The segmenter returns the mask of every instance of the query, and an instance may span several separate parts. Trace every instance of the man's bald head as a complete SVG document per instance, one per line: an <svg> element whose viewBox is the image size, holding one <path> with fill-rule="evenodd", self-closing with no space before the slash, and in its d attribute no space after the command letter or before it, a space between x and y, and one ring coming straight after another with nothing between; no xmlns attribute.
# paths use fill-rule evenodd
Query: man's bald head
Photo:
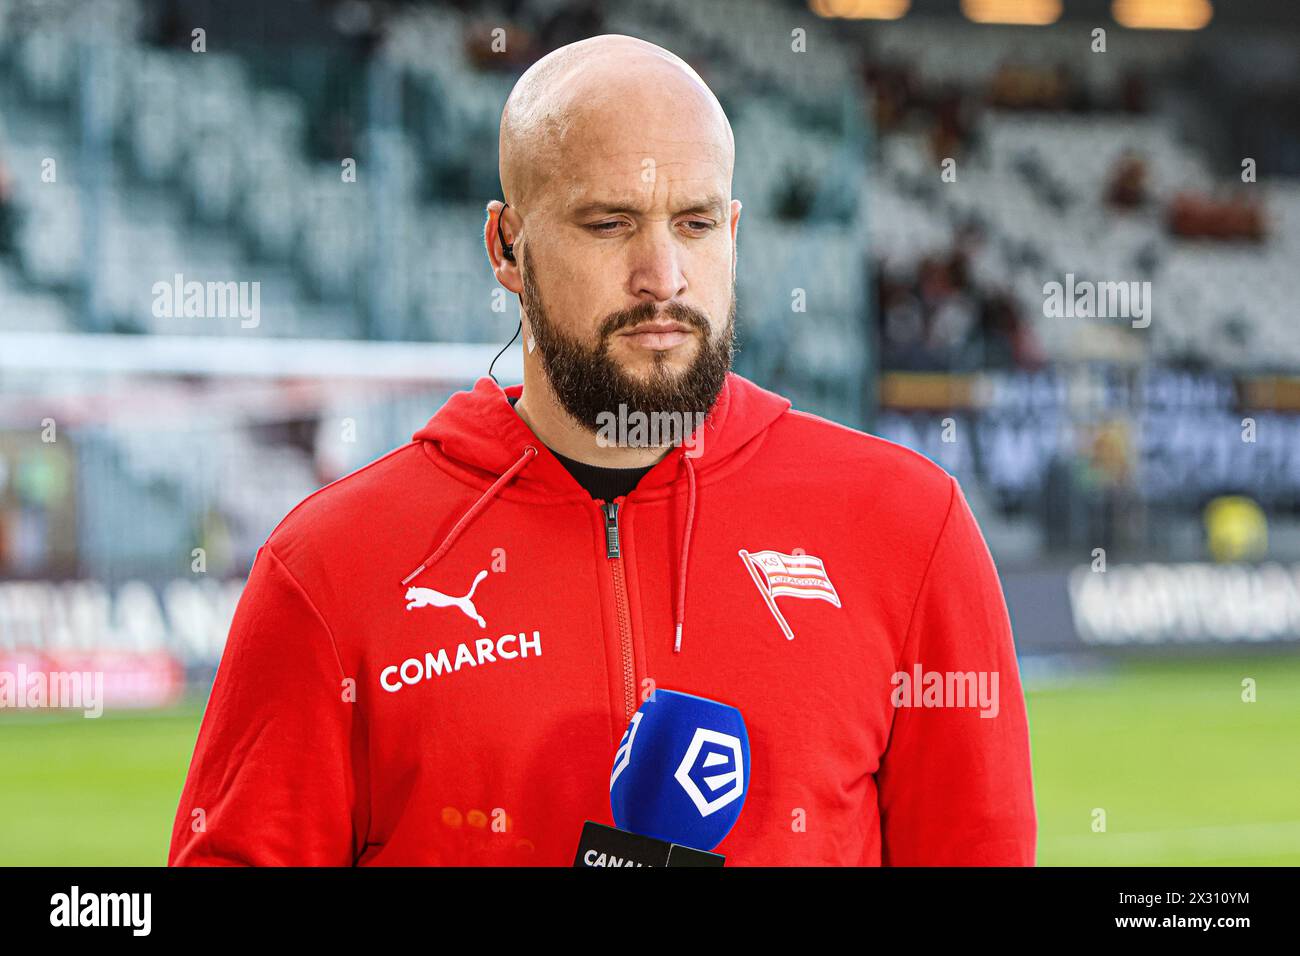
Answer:
<svg viewBox="0 0 1300 956"><path fill-rule="evenodd" d="M569 164L581 162L584 154L592 150L616 151L623 141L620 132L633 123L649 137L629 146L645 151L645 142L693 140L724 169L729 183L734 163L734 136L724 111L711 90L688 64L666 49L634 37L612 34L582 40L555 50L532 65L516 83L502 113L499 146L499 171L504 198L512 206L527 210L549 186L564 190L566 177L558 175Z"/></svg>

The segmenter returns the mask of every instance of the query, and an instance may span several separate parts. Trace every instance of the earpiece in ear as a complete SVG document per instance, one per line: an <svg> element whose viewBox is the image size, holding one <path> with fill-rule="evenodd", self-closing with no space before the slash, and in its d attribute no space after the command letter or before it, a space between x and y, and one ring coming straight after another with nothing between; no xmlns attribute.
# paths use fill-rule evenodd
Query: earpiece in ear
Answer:
<svg viewBox="0 0 1300 956"><path fill-rule="evenodd" d="M503 231L501 225L501 216L504 212L504 209L508 207L508 203L503 205L501 214L498 217L497 228L499 241L502 249L502 257L511 262L515 262L515 256L513 252L513 244L505 242Z"/></svg>

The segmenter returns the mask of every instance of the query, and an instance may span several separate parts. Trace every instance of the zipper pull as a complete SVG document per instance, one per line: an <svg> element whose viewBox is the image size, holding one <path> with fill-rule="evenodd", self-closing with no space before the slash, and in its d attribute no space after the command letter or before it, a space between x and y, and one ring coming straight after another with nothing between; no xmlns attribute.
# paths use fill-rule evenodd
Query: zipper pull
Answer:
<svg viewBox="0 0 1300 956"><path fill-rule="evenodd" d="M618 518L618 504L612 501L604 505L607 552L607 558L616 558L620 557Z"/></svg>

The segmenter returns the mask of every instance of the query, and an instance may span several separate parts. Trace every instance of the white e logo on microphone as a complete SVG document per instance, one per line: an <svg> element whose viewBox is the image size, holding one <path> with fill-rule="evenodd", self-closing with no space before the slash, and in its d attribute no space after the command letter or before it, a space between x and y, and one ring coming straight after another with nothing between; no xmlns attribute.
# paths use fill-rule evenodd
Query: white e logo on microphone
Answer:
<svg viewBox="0 0 1300 956"><path fill-rule="evenodd" d="M674 776L702 815L706 817L739 798L743 791L743 760L740 740L735 736L703 728L698 728ZM711 799L704 794L701 784L713 795Z"/></svg>

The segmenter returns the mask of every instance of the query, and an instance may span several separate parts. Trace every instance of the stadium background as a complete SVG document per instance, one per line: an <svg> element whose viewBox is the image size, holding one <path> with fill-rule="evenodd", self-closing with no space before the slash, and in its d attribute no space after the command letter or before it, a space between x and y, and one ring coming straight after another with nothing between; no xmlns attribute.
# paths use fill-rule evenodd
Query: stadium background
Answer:
<svg viewBox="0 0 1300 956"><path fill-rule="evenodd" d="M1300 269L1300 10L1261 0L816 0L433 3L100 0L96 3L0 2L0 671L95 669L105 674L105 714L0 707L0 864L159 864L226 628L254 551L287 510L312 491L407 440L451 392L472 383L514 331L517 308L494 284L481 247L485 202L497 196L496 123L513 79L541 54L586 35L623 32L662 44L688 60L723 100L738 141L734 195L744 202L738 275L739 371L807 409L920 449L962 480L1003 576L1028 695L1043 864L1300 864ZM1058 314L1046 284L1150 282L1149 308L1107 318ZM171 315L155 289L192 282L258 283L258 315ZM503 383L520 377L516 344L495 367Z"/></svg>

